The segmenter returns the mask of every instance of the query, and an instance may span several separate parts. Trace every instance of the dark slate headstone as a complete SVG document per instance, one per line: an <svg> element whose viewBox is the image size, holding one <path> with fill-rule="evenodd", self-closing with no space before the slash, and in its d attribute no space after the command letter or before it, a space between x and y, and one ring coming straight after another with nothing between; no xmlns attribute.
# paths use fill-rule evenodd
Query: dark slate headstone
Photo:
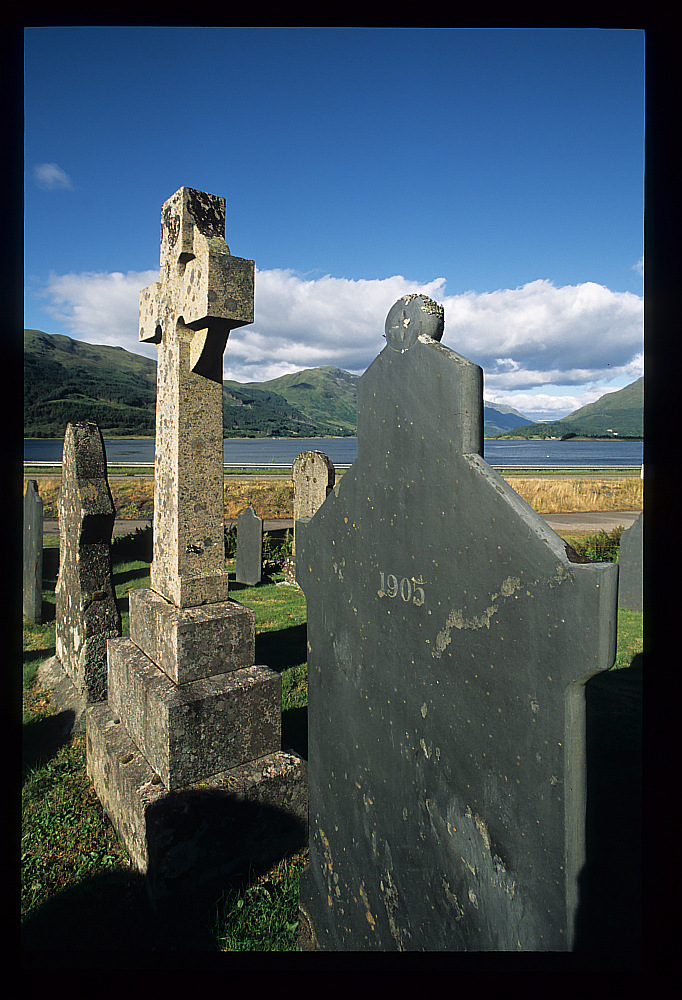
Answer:
<svg viewBox="0 0 682 1000"><path fill-rule="evenodd" d="M85 422L67 425L64 442L61 487L58 503L60 539L60 563L56 592L56 655L78 692L91 702L104 701L107 696L107 639L120 636L122 629L111 569L110 547L115 515L115 510L108 483L106 457L103 439L97 424Z"/></svg>
<svg viewBox="0 0 682 1000"><path fill-rule="evenodd" d="M643 511L631 527L623 531L620 538L619 557L619 579L618 606L626 610L643 612Z"/></svg>
<svg viewBox="0 0 682 1000"><path fill-rule="evenodd" d="M612 666L615 657L617 568L614 564L578 564L564 542L483 460L482 369L439 343L444 324L442 307L423 296L406 296L393 306L386 321L387 345L358 382L358 457L314 517L297 525L297 577L308 601L309 865L301 876L299 946L324 950L571 950L579 901L578 880L585 854L585 786L584 685L591 676Z"/></svg>
<svg viewBox="0 0 682 1000"><path fill-rule="evenodd" d="M23 614L31 623L42 624L42 576L43 554L43 502L38 492L37 481L29 480L26 487L23 510Z"/></svg>
<svg viewBox="0 0 682 1000"><path fill-rule="evenodd" d="M262 574L263 532L263 521L255 512L253 507L249 506L237 516L237 524L236 582L252 586L260 583Z"/></svg>

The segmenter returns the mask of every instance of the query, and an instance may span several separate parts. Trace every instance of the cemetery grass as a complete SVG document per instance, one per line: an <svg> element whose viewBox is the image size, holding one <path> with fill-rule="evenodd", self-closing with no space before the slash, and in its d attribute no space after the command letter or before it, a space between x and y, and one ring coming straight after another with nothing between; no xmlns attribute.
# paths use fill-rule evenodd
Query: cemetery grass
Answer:
<svg viewBox="0 0 682 1000"><path fill-rule="evenodd" d="M54 596L58 567L58 537L45 535L44 559L43 626L24 622L21 898L23 948L31 955L57 949L101 949L106 940L108 949L124 951L291 951L297 948L298 879L309 858L306 847L264 872L245 872L208 902L171 915L151 914L144 886L103 811L86 772L85 733L63 736L54 709L37 682L38 665L54 654ZM278 564L274 561L267 566L270 574L262 585L250 588L232 582L232 598L254 608L256 615L256 662L267 664L282 674L283 742L307 759L306 609L304 596L296 587L278 586ZM115 539L112 547L114 576L124 635L128 632L127 593L131 588L149 586L149 531ZM642 614L618 611L618 640L615 666L621 676L641 676ZM619 531L600 540L594 536L567 539L587 556L616 559ZM270 554L276 558L275 539L270 539Z"/></svg>
<svg viewBox="0 0 682 1000"><path fill-rule="evenodd" d="M218 893L178 912L151 913L143 883L105 815L86 772L86 739L83 730L65 737L60 719L37 680L38 665L55 654L54 592L58 572L59 537L44 536L43 626L24 622L21 883L22 946L30 957L50 950L191 951L293 951L297 949L298 879L308 860L307 846L281 860L269 870L242 872ZM303 595L296 587L276 586L281 575L274 561L263 585L251 588L231 582L232 598L254 608L256 615L256 662L267 664L282 674L283 742L307 759L306 607ZM128 634L127 591L149 585L148 532L116 539L112 547L114 580L124 635Z"/></svg>

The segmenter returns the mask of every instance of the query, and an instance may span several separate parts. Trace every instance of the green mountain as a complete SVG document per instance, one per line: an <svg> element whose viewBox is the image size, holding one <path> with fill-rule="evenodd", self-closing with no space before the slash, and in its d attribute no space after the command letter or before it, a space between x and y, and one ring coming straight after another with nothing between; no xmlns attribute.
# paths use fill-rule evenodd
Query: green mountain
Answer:
<svg viewBox="0 0 682 1000"><path fill-rule="evenodd" d="M268 389L275 392L317 424L336 426L336 434L353 436L356 432L357 394L357 382L359 377L336 367L324 366L286 375L264 382L251 384L262 390Z"/></svg>
<svg viewBox="0 0 682 1000"><path fill-rule="evenodd" d="M243 384L228 380L223 383L223 424L225 437L306 437L329 436L352 436L355 432L354 424L351 429L338 423L332 414L326 418L324 407L315 408L311 411L296 405L295 399L289 399L285 394L277 392L274 385L277 381Z"/></svg>
<svg viewBox="0 0 682 1000"><path fill-rule="evenodd" d="M24 434L28 437L63 437L68 422L93 420L106 436L153 436L155 431L156 362L118 347L95 346L60 335L54 335L34 330L24 330ZM356 432L356 402L358 377L336 367L323 366L286 375L265 382L244 384L226 380L223 385L223 420L225 437L292 437L353 436ZM538 427L512 407L485 402L484 406L485 436L500 435L521 422Z"/></svg>
<svg viewBox="0 0 682 1000"><path fill-rule="evenodd" d="M34 330L24 330L24 435L30 437L62 437L67 423L88 420L95 421L108 436L137 435L153 435L155 422L156 366L154 361L128 352L119 347L93 346L62 335L52 335Z"/></svg>
<svg viewBox="0 0 682 1000"><path fill-rule="evenodd" d="M90 420L96 422L106 436L153 436L155 431L156 362L118 347L95 346L60 335L54 335L34 330L24 330L24 434L28 437L63 437L68 422ZM351 381L357 378L337 369L319 369L306 373L311 389L306 391L293 385L291 400L276 390L277 381L248 385L227 381L223 387L223 416L225 437L244 437L354 435L356 426L346 419L347 403L335 401L333 390L337 383L348 393L342 376ZM337 411L342 412L344 419L337 419Z"/></svg>
<svg viewBox="0 0 682 1000"><path fill-rule="evenodd" d="M594 402L581 407L565 417L553 422L513 428L506 436L523 437L555 437L578 436L601 437L643 437L643 401L644 379L641 377L622 389L607 393Z"/></svg>
<svg viewBox="0 0 682 1000"><path fill-rule="evenodd" d="M484 400L484 437L489 438L505 434L513 428L522 425L533 425L534 422L513 408L505 404L492 404Z"/></svg>

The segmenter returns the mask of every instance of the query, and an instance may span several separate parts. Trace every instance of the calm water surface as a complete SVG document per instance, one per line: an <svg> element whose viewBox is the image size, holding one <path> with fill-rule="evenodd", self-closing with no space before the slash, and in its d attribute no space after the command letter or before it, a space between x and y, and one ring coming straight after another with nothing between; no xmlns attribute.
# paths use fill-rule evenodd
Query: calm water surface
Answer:
<svg viewBox="0 0 682 1000"><path fill-rule="evenodd" d="M643 441L496 441L484 442L484 457L491 466L556 466L575 467L583 465L622 467L641 466L643 459ZM263 439L235 438L224 440L224 457L226 464L291 465L297 455L306 450L324 451L335 465L349 465L355 460L357 453L357 438L283 438ZM107 462L154 462L154 439L105 439ZM24 461L62 461L63 439L24 440Z"/></svg>

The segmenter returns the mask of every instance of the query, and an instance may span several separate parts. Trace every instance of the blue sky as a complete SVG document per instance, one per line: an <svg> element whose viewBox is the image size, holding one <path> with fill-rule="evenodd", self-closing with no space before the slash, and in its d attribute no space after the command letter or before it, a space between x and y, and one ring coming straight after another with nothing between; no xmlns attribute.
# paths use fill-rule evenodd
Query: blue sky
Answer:
<svg viewBox="0 0 682 1000"><path fill-rule="evenodd" d="M256 382L308 367L331 364L361 374L382 348L385 314L405 292L422 291L445 304L445 344L484 367L486 399L513 406L533 419L555 419L639 377L643 370L643 239L644 31L637 30L561 29L365 29L48 27L25 30L25 326L155 357L155 347L137 343L138 292L158 277L161 204L182 185L227 198L226 238L232 253L257 262L255 323L231 334L224 358L224 377Z"/></svg>

